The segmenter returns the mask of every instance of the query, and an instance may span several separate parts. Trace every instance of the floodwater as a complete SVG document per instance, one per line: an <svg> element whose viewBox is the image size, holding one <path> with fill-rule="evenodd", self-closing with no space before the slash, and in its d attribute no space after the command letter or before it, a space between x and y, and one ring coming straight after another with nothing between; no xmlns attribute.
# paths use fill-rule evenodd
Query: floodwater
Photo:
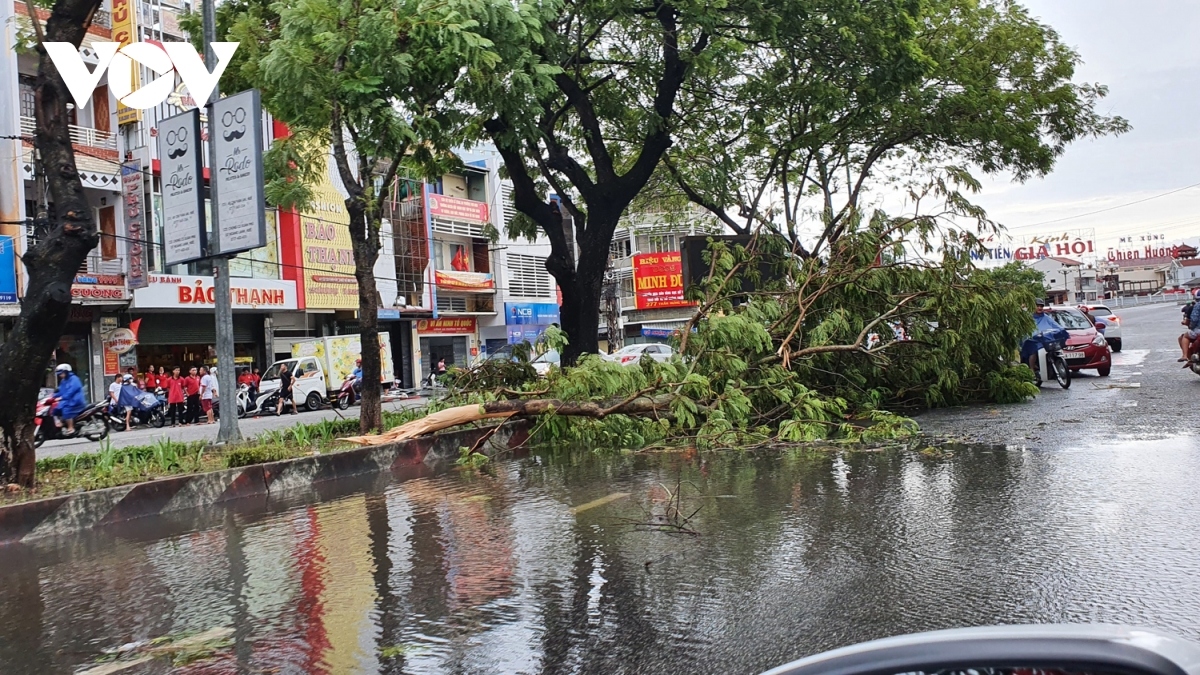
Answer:
<svg viewBox="0 0 1200 675"><path fill-rule="evenodd" d="M208 652L143 661L117 673L753 673L818 651L893 634L959 626L1025 622L1109 622L1155 626L1189 637L1200 637L1200 456L1193 438L1046 452L1001 447L963 448L935 455L894 451L750 456L742 453L600 457L585 452L496 462L492 475L454 472L333 495L318 502L128 529L117 535L61 540L33 549L0 549L0 669L5 673L72 673L94 668L124 644L131 659L157 637L169 642L214 629L229 633Z"/></svg>

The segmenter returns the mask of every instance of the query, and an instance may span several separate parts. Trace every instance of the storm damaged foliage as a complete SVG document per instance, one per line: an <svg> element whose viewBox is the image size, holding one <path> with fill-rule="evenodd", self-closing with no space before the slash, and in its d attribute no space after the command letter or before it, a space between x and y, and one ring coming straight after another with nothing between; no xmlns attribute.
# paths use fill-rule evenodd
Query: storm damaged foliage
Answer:
<svg viewBox="0 0 1200 675"><path fill-rule="evenodd" d="M916 222L880 220L839 240L826 259L772 256L786 261L784 273L775 282L757 279L758 290L747 295L741 283L744 270L755 270L765 248L788 246L781 238L757 237L746 247L712 243L709 255L711 274L698 295L702 300L689 326L673 340L680 356L664 363L647 359L625 366L585 354L573 368L552 368L545 377L532 377L522 360L488 362L453 376L451 397L437 420L418 420L393 430L392 434L423 433L481 419L537 418L537 438L607 448L636 448L667 439L689 439L702 446L735 446L834 439L874 441L914 434L917 426L902 415L918 409L981 402L1016 402L1036 394L1028 369L1016 363L1015 354L1023 337L1033 330L1029 311L1036 289L1010 270L980 271L971 266L968 247L947 246L933 262L889 261L907 242L930 237ZM551 329L540 348L562 348L563 333Z"/></svg>

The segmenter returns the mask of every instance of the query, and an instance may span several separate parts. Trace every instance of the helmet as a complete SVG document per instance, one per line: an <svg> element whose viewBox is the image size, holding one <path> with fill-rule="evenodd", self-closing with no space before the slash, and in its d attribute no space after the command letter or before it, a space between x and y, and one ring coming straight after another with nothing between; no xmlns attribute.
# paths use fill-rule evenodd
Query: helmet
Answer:
<svg viewBox="0 0 1200 675"><path fill-rule="evenodd" d="M132 382L133 380L133 376L127 373L123 376L122 380L125 382Z"/></svg>
<svg viewBox="0 0 1200 675"><path fill-rule="evenodd" d="M72 368L70 364L63 363L57 365L55 369L55 373L68 373L72 372Z"/></svg>
<svg viewBox="0 0 1200 675"><path fill-rule="evenodd" d="M1046 302L1043 298L1039 298L1035 300L1035 306L1040 307L1044 307L1046 306Z"/></svg>
<svg viewBox="0 0 1200 675"><path fill-rule="evenodd" d="M356 365L361 365L362 360L360 359L356 359Z"/></svg>

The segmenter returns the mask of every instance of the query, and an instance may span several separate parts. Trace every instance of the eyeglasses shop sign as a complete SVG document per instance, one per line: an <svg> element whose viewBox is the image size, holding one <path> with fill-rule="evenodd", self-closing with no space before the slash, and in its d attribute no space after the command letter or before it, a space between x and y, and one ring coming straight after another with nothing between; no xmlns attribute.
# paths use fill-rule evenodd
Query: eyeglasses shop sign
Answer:
<svg viewBox="0 0 1200 675"><path fill-rule="evenodd" d="M213 103L210 125L214 161L213 196L215 216L214 226L218 234L218 253L229 254L266 246L265 202L263 172L263 135L261 105L258 90L248 90Z"/></svg>

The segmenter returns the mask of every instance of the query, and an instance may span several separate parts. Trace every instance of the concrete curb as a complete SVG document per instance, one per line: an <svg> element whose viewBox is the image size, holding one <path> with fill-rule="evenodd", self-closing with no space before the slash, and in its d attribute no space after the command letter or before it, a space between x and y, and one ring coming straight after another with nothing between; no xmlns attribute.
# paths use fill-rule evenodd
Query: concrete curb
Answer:
<svg viewBox="0 0 1200 675"><path fill-rule="evenodd" d="M169 477L152 481L54 497L0 507L0 546L33 541L107 527L137 519L214 506L233 508L238 501L254 497L270 501L298 491L312 490L322 483L351 477L390 472L398 478L412 474L412 467L443 468L457 461L460 447L473 445L491 431L489 427L418 438L382 446L364 447L333 453L205 473ZM528 427L524 422L505 425L488 439L483 451L490 455L500 450L518 447L528 438Z"/></svg>

